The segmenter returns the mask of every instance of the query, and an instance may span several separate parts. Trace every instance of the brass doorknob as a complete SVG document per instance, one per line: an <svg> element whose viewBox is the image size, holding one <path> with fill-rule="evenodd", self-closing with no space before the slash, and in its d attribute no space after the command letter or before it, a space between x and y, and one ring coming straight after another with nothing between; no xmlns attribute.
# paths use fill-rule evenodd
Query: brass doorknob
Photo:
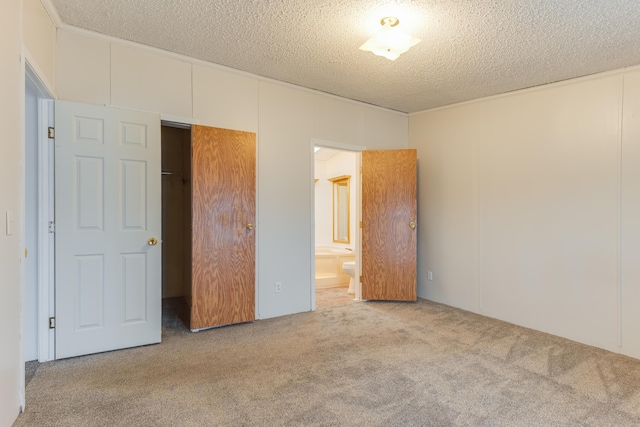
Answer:
<svg viewBox="0 0 640 427"><path fill-rule="evenodd" d="M409 223L409 227L413 230L415 230L416 226L416 222L412 221Z"/></svg>
<svg viewBox="0 0 640 427"><path fill-rule="evenodd" d="M155 246L158 242L159 241L155 238L153 237L148 239L148 245L153 246Z"/></svg>
<svg viewBox="0 0 640 427"><path fill-rule="evenodd" d="M254 225L250 223L246 225L246 229L249 230L253 230L254 226Z"/></svg>

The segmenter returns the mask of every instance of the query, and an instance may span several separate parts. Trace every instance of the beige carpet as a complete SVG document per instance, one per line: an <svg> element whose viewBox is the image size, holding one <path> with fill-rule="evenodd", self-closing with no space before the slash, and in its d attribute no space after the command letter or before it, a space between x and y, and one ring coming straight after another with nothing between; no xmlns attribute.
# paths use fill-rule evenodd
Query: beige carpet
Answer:
<svg viewBox="0 0 640 427"><path fill-rule="evenodd" d="M189 334L180 323L166 319L162 344L41 364L27 388L27 411L17 419L15 426L352 426L504 425L508 426L579 425L640 425L640 361L423 300L413 303L360 303L324 308L317 311Z"/></svg>
<svg viewBox="0 0 640 427"><path fill-rule="evenodd" d="M316 308L319 310L329 308L357 303L354 299L354 294L348 294L348 287L335 287L333 288L318 289L316 292Z"/></svg>

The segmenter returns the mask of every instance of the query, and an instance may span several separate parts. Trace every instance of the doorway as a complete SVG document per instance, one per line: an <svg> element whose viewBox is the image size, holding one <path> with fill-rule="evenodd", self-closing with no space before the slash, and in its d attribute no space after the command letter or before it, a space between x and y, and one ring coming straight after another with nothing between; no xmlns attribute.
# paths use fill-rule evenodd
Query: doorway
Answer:
<svg viewBox="0 0 640 427"><path fill-rule="evenodd" d="M326 308L351 304L359 300L360 291L358 273L360 238L359 220L360 216L360 152L324 145L314 144L314 206L315 240L314 255L314 281L316 309Z"/></svg>
<svg viewBox="0 0 640 427"><path fill-rule="evenodd" d="M52 272L53 235L49 229L49 223L53 218L52 159L53 145L51 140L47 138L47 127L51 125L51 95L28 63L25 61L24 138L23 162L24 166L23 207L23 241L24 249L23 278L23 357L25 364L25 387L36 373L39 363L53 359L53 333L48 324L49 317L53 315L53 301L50 297L50 287L53 283Z"/></svg>
<svg viewBox="0 0 640 427"><path fill-rule="evenodd" d="M355 208L357 221L354 234L356 241L355 247L336 247L335 244L350 243L351 236L345 241L343 230L335 225L341 221L336 220L336 184L350 178L349 174L333 176L341 170L325 167L327 179L333 183L331 205L332 224L331 233L324 232L313 239L312 257L317 258L316 251L330 234L331 242L326 251L341 254L344 249L355 251L355 300L394 301L416 301L417 242L416 238L417 216L417 151L413 149L367 150L363 147L328 144L312 140L312 173L321 175L322 165L318 166L314 156L325 148L356 152L356 194ZM316 288L326 271L318 262L314 262L312 276L311 308L319 306ZM339 259L333 265L334 270L341 267L344 272L350 271L346 264ZM311 191L317 195L315 187L322 179L314 175L311 184L315 188ZM313 203L320 210L327 204L314 198ZM327 157L333 157L333 153L328 152Z"/></svg>

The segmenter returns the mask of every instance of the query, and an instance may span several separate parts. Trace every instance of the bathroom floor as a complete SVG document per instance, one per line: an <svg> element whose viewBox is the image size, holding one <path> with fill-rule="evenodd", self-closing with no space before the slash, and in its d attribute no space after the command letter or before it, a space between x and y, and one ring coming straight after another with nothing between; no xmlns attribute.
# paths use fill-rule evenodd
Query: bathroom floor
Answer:
<svg viewBox="0 0 640 427"><path fill-rule="evenodd" d="M354 294L347 293L347 287L334 287L332 288L316 289L316 309L321 309L352 304L358 302L354 300Z"/></svg>

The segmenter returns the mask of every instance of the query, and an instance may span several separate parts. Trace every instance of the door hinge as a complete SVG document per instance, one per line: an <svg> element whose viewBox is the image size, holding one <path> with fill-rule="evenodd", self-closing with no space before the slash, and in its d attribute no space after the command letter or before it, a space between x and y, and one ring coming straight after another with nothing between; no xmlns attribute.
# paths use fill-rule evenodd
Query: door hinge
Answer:
<svg viewBox="0 0 640 427"><path fill-rule="evenodd" d="M49 221L48 224L48 231L50 234L54 234L55 232L55 225L54 221Z"/></svg>
<svg viewBox="0 0 640 427"><path fill-rule="evenodd" d="M362 228L363 228L363 224L361 220L359 223L359 227Z"/></svg>
<svg viewBox="0 0 640 427"><path fill-rule="evenodd" d="M55 319L56 321L55 317L50 317L49 320L49 329L55 329Z"/></svg>
<svg viewBox="0 0 640 427"><path fill-rule="evenodd" d="M48 127L48 138L50 139L54 139L55 137L55 128L53 127Z"/></svg>
<svg viewBox="0 0 640 427"><path fill-rule="evenodd" d="M364 276L360 275L359 280L360 283L364 282L363 281L363 277Z"/></svg>

